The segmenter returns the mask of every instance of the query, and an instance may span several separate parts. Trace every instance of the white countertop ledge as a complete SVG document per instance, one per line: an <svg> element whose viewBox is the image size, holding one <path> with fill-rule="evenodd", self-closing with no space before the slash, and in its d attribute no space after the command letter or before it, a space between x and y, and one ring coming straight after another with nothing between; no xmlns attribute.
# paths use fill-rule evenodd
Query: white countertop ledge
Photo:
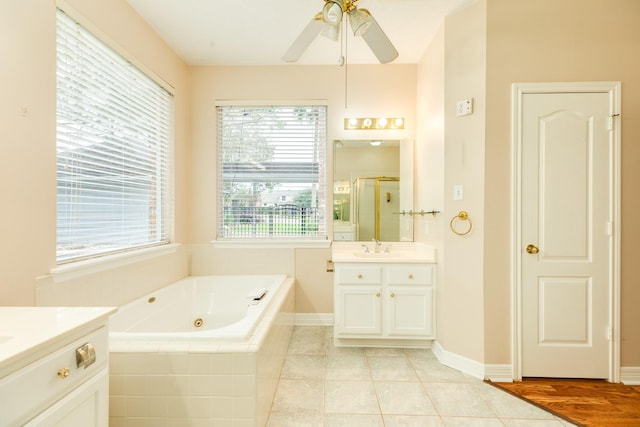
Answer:
<svg viewBox="0 0 640 427"><path fill-rule="evenodd" d="M37 360L41 352L62 338L103 321L117 309L113 307L0 307L0 379L15 369Z"/></svg>

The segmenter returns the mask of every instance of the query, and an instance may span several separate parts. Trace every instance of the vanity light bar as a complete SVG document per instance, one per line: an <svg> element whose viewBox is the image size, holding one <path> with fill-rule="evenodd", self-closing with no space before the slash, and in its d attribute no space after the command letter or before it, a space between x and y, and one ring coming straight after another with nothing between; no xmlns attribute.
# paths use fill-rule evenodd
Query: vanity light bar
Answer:
<svg viewBox="0 0 640 427"><path fill-rule="evenodd" d="M344 130L389 130L404 129L405 119L400 117L391 117L387 118L344 118Z"/></svg>

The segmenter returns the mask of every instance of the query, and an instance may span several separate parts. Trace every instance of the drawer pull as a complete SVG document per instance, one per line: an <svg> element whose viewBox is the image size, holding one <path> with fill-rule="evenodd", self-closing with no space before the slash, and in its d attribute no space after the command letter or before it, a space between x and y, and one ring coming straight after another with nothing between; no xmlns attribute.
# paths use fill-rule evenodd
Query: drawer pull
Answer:
<svg viewBox="0 0 640 427"><path fill-rule="evenodd" d="M381 296L380 292L377 292L376 294L376 298L377 296L378 298Z"/></svg>
<svg viewBox="0 0 640 427"><path fill-rule="evenodd" d="M66 368L59 369L57 373L57 376L62 379L67 379L70 373L70 369L65 367Z"/></svg>
<svg viewBox="0 0 640 427"><path fill-rule="evenodd" d="M408 278L412 280L414 278L413 274L409 274L408 277Z"/></svg>
<svg viewBox="0 0 640 427"><path fill-rule="evenodd" d="M395 296L395 293L391 293L390 296L392 298L396 297Z"/></svg>
<svg viewBox="0 0 640 427"><path fill-rule="evenodd" d="M364 278L363 277L363 275L362 274L358 274L357 278L360 279Z"/></svg>
<svg viewBox="0 0 640 427"><path fill-rule="evenodd" d="M78 368L84 367L85 369L96 361L96 355L95 348L91 343L87 343L76 349L76 362Z"/></svg>

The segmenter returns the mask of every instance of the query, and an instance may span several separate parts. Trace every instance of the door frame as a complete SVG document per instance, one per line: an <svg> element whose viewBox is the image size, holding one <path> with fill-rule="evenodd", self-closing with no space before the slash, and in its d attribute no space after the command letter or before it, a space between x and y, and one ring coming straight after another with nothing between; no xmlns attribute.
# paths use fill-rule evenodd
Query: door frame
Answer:
<svg viewBox="0 0 640 427"><path fill-rule="evenodd" d="M512 84L511 126L512 130L511 144L512 154L512 210L511 227L512 317L512 375L514 380L518 381L522 380L522 240L521 232L522 222L522 166L522 139L520 133L522 126L523 97L527 94L562 93L609 93L609 106L610 116L609 120L610 160L610 216L613 222L610 244L609 305L609 371L608 382L620 382L620 207L621 170L620 165L621 132L620 127L621 95L621 83L613 81L604 82L564 82L518 83Z"/></svg>

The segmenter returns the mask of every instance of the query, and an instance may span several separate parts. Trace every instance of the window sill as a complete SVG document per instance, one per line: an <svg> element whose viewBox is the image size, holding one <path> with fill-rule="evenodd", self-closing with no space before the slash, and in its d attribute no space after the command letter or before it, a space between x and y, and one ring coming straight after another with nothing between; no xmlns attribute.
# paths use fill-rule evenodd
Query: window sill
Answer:
<svg viewBox="0 0 640 427"><path fill-rule="evenodd" d="M331 244L331 240L215 240L210 243L216 248L294 248L328 248Z"/></svg>
<svg viewBox="0 0 640 427"><path fill-rule="evenodd" d="M153 247L119 253L60 265L53 268L50 272L54 282L58 283L115 268L131 264L153 258L166 254L175 253L180 244L173 243Z"/></svg>

